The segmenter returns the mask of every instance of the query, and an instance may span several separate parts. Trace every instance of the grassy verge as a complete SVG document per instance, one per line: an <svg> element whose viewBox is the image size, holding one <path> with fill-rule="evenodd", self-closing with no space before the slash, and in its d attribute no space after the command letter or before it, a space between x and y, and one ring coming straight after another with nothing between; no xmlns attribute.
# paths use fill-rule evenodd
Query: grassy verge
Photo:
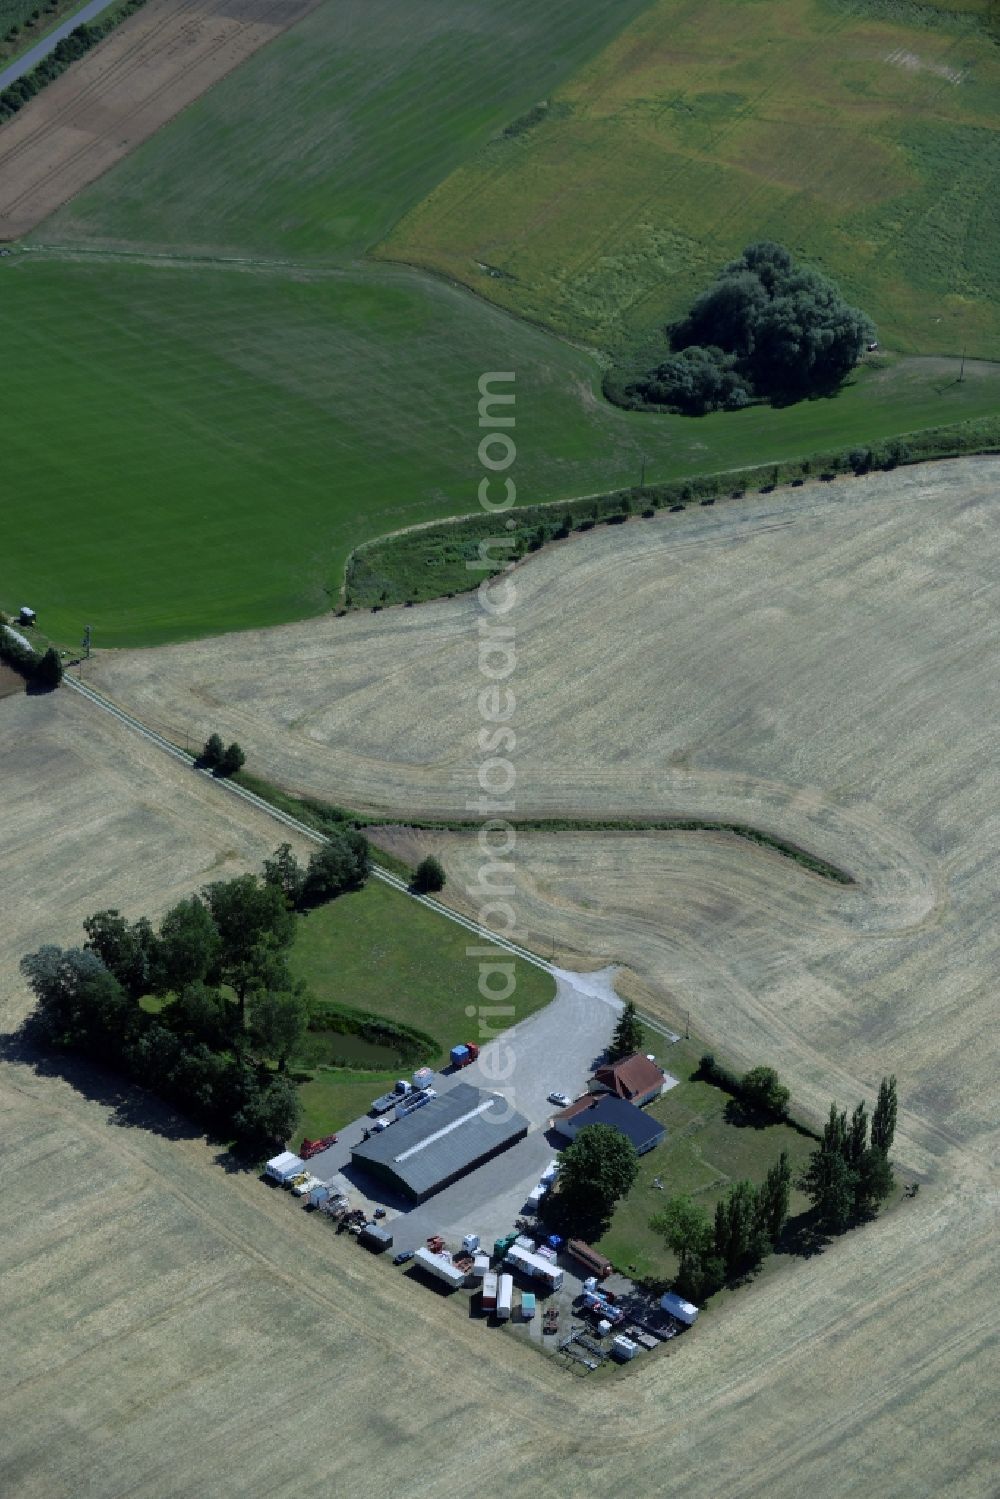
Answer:
<svg viewBox="0 0 1000 1499"><path fill-rule="evenodd" d="M734 1182L746 1178L759 1183L783 1149L788 1153L794 1180L803 1168L816 1142L790 1125L773 1123L762 1125L740 1123L741 1113L725 1091L694 1077L698 1064L696 1044L680 1042L659 1059L681 1082L646 1110L667 1128L665 1142L640 1160L638 1178L628 1197L619 1204L599 1247L620 1269L639 1278L667 1279L677 1271L674 1257L648 1223L672 1195L687 1193L711 1214L717 1201ZM804 1195L793 1189L790 1206L793 1216L809 1207ZM654 1184L662 1180L662 1190Z"/></svg>
<svg viewBox="0 0 1000 1499"><path fill-rule="evenodd" d="M292 973L304 980L317 1004L340 1004L411 1028L429 1037L427 1063L440 1067L451 1046L463 1039L476 1039L477 1021L467 1013L479 1007L478 959L468 956L469 933L386 885L372 880L363 890L345 895L302 916L290 958ZM315 1047L295 1061L307 1136L333 1131L367 1111L372 1099L401 1074L400 1066L384 1071L324 1065ZM522 1021L553 999L554 980L532 965L516 960L512 1024ZM330 1034L331 1052L342 1049L345 1038Z"/></svg>
<svg viewBox="0 0 1000 1499"><path fill-rule="evenodd" d="M600 819L568 818L513 819L512 825L519 831L560 832L654 832L675 831L724 832L740 837L791 859L819 876L843 885L852 885L855 881L850 873L788 840L746 824L703 819L607 818ZM312 798L294 796L262 778L240 770L232 779L276 807L321 832L346 824L359 828L399 827L428 831L474 832L480 824L467 819L445 819L393 820L377 815L362 814L333 804L324 804ZM403 860L373 844L371 848L373 861L408 881L414 871Z"/></svg>
<svg viewBox="0 0 1000 1499"><path fill-rule="evenodd" d="M1000 451L1000 416L986 415L967 421L912 432L870 444L859 435L857 444L849 448L816 451L807 456L703 474L668 482L615 490L602 495L512 510L513 528L505 533L510 545L487 554L491 567L472 571L467 564L479 558L481 544L498 532L496 518L480 513L451 522L397 534L363 546L352 554L347 569L346 603L353 608L408 604L476 589L483 576L501 573L506 561L516 560L554 540L604 524L622 524L638 516L651 516L659 509L680 510L692 503L710 504L721 497L740 498L752 490L766 493L781 485L801 486L807 479L824 479L940 459ZM672 418L696 424L696 419Z"/></svg>

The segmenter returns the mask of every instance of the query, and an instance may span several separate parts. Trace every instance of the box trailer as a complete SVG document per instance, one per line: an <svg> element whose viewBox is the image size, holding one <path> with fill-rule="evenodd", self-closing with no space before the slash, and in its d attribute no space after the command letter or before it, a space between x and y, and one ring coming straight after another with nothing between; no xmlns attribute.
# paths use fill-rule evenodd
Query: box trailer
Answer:
<svg viewBox="0 0 1000 1499"><path fill-rule="evenodd" d="M434 1075L433 1069L426 1066L415 1071L412 1077L412 1084L414 1089L419 1091L424 1089L432 1083Z"/></svg>
<svg viewBox="0 0 1000 1499"><path fill-rule="evenodd" d="M498 1276L496 1272L489 1271L483 1276L482 1287L482 1307L484 1312L495 1312L497 1303L498 1285Z"/></svg>
<svg viewBox="0 0 1000 1499"><path fill-rule="evenodd" d="M504 1263L519 1272L540 1282L550 1290L558 1290L564 1283L564 1272L559 1266L536 1254L513 1245L507 1252Z"/></svg>
<svg viewBox="0 0 1000 1499"><path fill-rule="evenodd" d="M585 1242L577 1239L568 1239L566 1249L569 1254L599 1279L604 1279L612 1273L612 1264L605 1256Z"/></svg>
<svg viewBox="0 0 1000 1499"><path fill-rule="evenodd" d="M502 1320L508 1320L511 1315L513 1299L513 1276L502 1272L499 1276L496 1306L496 1317Z"/></svg>
<svg viewBox="0 0 1000 1499"><path fill-rule="evenodd" d="M699 1308L693 1304L674 1293L666 1293L660 1300L661 1309L685 1325L691 1325L697 1317Z"/></svg>
<svg viewBox="0 0 1000 1499"><path fill-rule="evenodd" d="M386 1229L375 1223L369 1223L362 1228L358 1235L358 1242L376 1253L381 1253L393 1246L393 1235Z"/></svg>
<svg viewBox="0 0 1000 1499"><path fill-rule="evenodd" d="M466 1285L468 1278L468 1270L456 1266L448 1253L436 1253L424 1247L417 1249L413 1261L426 1272L453 1290Z"/></svg>
<svg viewBox="0 0 1000 1499"><path fill-rule="evenodd" d="M625 1335L616 1335L612 1340L612 1354L618 1361L627 1361L633 1359L639 1350L638 1344Z"/></svg>
<svg viewBox="0 0 1000 1499"><path fill-rule="evenodd" d="M287 1150L265 1162L265 1173L267 1177L283 1185L289 1182L303 1171L306 1163L297 1155Z"/></svg>
<svg viewBox="0 0 1000 1499"><path fill-rule="evenodd" d="M523 1292L521 1299L521 1316L522 1320L527 1321L531 1320L535 1315L536 1309L536 1297L534 1292Z"/></svg>

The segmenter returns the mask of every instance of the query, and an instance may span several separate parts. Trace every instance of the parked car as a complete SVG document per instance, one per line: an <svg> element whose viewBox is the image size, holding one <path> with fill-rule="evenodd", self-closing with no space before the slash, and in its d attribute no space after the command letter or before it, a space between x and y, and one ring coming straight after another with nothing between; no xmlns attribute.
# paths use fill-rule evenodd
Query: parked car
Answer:
<svg viewBox="0 0 1000 1499"><path fill-rule="evenodd" d="M401 1265L406 1263L414 1257L415 1251L412 1249L404 1249L394 1255L393 1260L393 1265Z"/></svg>
<svg viewBox="0 0 1000 1499"><path fill-rule="evenodd" d="M562 1108L568 1107L571 1101L569 1097L565 1093L554 1091L548 1095L548 1101Z"/></svg>

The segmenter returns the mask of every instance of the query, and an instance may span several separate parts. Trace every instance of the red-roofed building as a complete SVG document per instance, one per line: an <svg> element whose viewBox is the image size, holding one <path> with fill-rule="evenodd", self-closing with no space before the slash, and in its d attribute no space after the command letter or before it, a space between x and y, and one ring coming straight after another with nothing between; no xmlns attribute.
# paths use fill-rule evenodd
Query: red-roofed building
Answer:
<svg viewBox="0 0 1000 1499"><path fill-rule="evenodd" d="M642 1053L635 1053L615 1062L606 1064L596 1069L593 1078L597 1089L603 1089L614 1096L639 1107L650 1103L664 1092L665 1076L663 1070Z"/></svg>

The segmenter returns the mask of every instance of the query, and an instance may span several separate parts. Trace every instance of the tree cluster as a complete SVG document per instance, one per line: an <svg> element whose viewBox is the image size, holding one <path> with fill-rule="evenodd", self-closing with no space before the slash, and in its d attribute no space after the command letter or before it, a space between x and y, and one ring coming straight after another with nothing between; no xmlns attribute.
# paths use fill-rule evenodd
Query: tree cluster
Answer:
<svg viewBox="0 0 1000 1499"><path fill-rule="evenodd" d="M845 301L835 283L812 268L796 265L786 248L769 241L749 245L740 257L725 266L715 282L696 299L687 315L668 329L671 352L658 366L631 384L629 394L640 401L695 415L721 409L737 410L756 399L792 400L835 389L856 363L866 343L874 339L875 329L865 314Z"/></svg>
<svg viewBox="0 0 1000 1499"><path fill-rule="evenodd" d="M363 882L367 874L367 843L357 834L346 833L319 849L303 872L286 844L266 863L264 879L249 874L213 883L171 907L155 930L145 917L131 923L113 908L96 913L83 922L87 940L82 948L44 947L22 959L21 968L37 999L30 1029L46 1047L77 1052L120 1070L223 1137L234 1137L246 1148L257 1149L287 1140L299 1124L298 1094L284 1073L309 1022L309 1003L301 982L292 978L286 958L296 930L293 906L322 899ZM149 995L166 1002L154 1012L139 1003Z"/></svg>
<svg viewBox="0 0 1000 1499"><path fill-rule="evenodd" d="M756 1066L740 1077L730 1072L718 1063L712 1053L705 1053L700 1060L697 1075L738 1099L749 1111L781 1121L788 1119L789 1090L781 1081L774 1069L768 1066Z"/></svg>
<svg viewBox="0 0 1000 1499"><path fill-rule="evenodd" d="M585 1237L598 1236L609 1219L617 1201L627 1195L635 1181L638 1171L638 1157L632 1141L609 1125L596 1124L583 1127L562 1154L557 1189L550 1193L545 1203L545 1216L563 1231Z"/></svg>
<svg viewBox="0 0 1000 1499"><path fill-rule="evenodd" d="M312 854L305 868L300 865L288 843L283 844L263 866L263 879L267 886L280 892L289 909L302 911L324 903L348 891L359 889L366 883L371 870L370 847L367 839L356 828L331 826L327 831L325 843Z"/></svg>
<svg viewBox="0 0 1000 1499"><path fill-rule="evenodd" d="M882 1078L876 1106L869 1125L865 1102L860 1102L849 1118L832 1103L819 1148L812 1155L799 1185L810 1199L821 1227L831 1233L842 1233L851 1223L873 1216L892 1191L894 1180L889 1153L894 1137L897 1109L896 1078Z"/></svg>
<svg viewBox="0 0 1000 1499"><path fill-rule="evenodd" d="M44 688L54 688L60 684L63 674L62 660L57 650L51 646L41 654L28 645L22 644L17 633L0 620L0 658L5 660L29 680Z"/></svg>
<svg viewBox="0 0 1000 1499"><path fill-rule="evenodd" d="M204 745L200 759L202 764L220 776L227 777L242 769L246 758L241 746L235 741L225 746L219 733L212 733Z"/></svg>
<svg viewBox="0 0 1000 1499"><path fill-rule="evenodd" d="M651 1219L650 1227L662 1235L679 1260L675 1286L679 1293L699 1303L726 1284L744 1278L774 1249L787 1219L791 1176L787 1154L783 1151L759 1187L748 1180L736 1182L716 1205L714 1219L687 1194L672 1197L662 1211Z"/></svg>

